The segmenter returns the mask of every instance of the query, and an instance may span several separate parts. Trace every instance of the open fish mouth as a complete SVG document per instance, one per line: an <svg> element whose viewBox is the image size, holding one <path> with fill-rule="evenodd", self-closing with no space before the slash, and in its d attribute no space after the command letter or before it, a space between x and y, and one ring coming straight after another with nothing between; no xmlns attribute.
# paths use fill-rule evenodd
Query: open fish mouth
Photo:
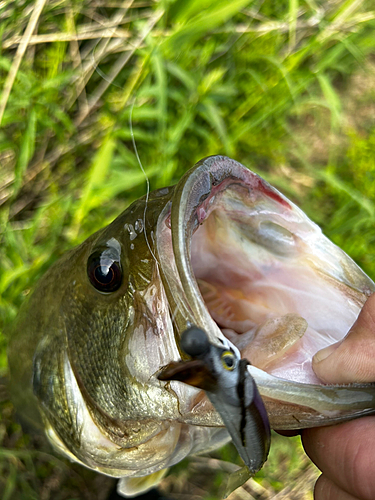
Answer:
<svg viewBox="0 0 375 500"><path fill-rule="evenodd" d="M193 171L183 177L177 186L170 206L166 207L159 221L157 238L161 267L164 274L172 316L180 332L186 318L206 331L212 340L223 335L234 344L251 363L250 371L258 384L260 393L269 399L268 406L273 408L276 399L280 409L270 423L277 428L293 428L313 426L343 418L347 409L352 416L356 408L361 412L374 404L373 396L360 394L357 387L340 392L337 387L322 386L312 369L311 363L313 355L319 350L343 338L354 322L367 297L375 290L374 283L344 252L323 235L320 229L297 207L261 178L233 160L217 156L202 160ZM174 299L184 296L189 307ZM174 262L170 258L170 245L173 246ZM170 242L167 235L170 226L171 231ZM168 247L169 258L164 254Z"/></svg>

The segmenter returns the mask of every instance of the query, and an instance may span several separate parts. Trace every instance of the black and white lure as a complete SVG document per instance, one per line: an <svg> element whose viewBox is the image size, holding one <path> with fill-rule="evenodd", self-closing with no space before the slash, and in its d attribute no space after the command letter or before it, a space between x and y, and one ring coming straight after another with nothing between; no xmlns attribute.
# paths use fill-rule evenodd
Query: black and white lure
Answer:
<svg viewBox="0 0 375 500"><path fill-rule="evenodd" d="M210 343L206 332L194 326L183 332L180 342L180 346L183 352L190 356L193 360L170 363L157 377L161 380L177 380L205 390L206 394L221 417L238 452L248 469L246 479L260 470L267 458L270 446L270 427L266 410L256 385L247 368L249 362L245 359L241 359L238 350L227 341L222 347Z"/></svg>

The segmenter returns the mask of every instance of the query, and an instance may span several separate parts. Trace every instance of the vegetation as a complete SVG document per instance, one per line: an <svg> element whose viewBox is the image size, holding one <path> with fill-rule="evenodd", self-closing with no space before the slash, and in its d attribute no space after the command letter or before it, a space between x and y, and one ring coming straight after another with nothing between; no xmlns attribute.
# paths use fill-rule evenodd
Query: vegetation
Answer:
<svg viewBox="0 0 375 500"><path fill-rule="evenodd" d="M139 155L152 189L174 183L183 172L204 156L221 153L231 156L268 179L305 210L310 217L323 227L324 232L354 258L371 276L375 277L375 212L374 197L375 163L374 52L375 4L358 0L295 0L272 2L241 0L125 0L9 0L1 3L0 106L0 328L11 322L35 282L58 257L119 214L132 201L145 193L146 183L132 141L132 130ZM14 422L13 409L6 395L0 391L0 490L2 499L44 499L103 498L111 485L102 477L100 485L88 473L33 448L38 445ZM310 498L314 472L308 465L297 439L275 438L270 462L244 492L250 498ZM177 468L164 482L165 492L174 491L175 498L186 498L187 473L195 468L194 462L184 468ZM215 498L220 470L216 457L210 462L217 477L190 491L189 498ZM0 373L6 378L6 334L0 333ZM225 448L221 456L236 460L230 448ZM298 481L303 473L306 479L302 487Z"/></svg>

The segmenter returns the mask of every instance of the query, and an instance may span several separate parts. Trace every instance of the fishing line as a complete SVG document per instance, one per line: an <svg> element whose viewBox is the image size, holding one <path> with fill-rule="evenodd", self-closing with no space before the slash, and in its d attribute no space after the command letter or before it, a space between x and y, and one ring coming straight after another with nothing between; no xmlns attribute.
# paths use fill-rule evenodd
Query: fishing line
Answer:
<svg viewBox="0 0 375 500"><path fill-rule="evenodd" d="M147 175L140 159L134 136L132 120L133 110L135 102L135 98L134 98L131 105L129 119L129 125L132 143L139 166L145 178L146 182L146 196L145 207L143 217L143 231L145 238L146 243L149 250L156 263L159 264L158 260L153 252L149 243L147 234L146 229L146 214L148 203L150 191L150 186L149 179ZM95 56L95 52L99 44L102 40L102 37L94 47L92 55L94 66L95 71L108 83L118 88L123 89L123 88L107 78L107 76L98 66L96 62Z"/></svg>
<svg viewBox="0 0 375 500"><path fill-rule="evenodd" d="M168 306L170 313L171 320L172 324L174 324L177 313L182 311L182 309L179 304L176 304L176 306L173 313L170 305L168 302Z"/></svg>
<svg viewBox="0 0 375 500"><path fill-rule="evenodd" d="M99 67L100 60L96 58L96 51L99 45L104 39L103 35L95 44L93 49L91 58L94 71L104 80L110 85L119 88L120 90L124 90L123 86L114 83L113 79L111 80ZM110 42L111 38L108 38L105 43L104 47L102 50L104 51L108 46ZM113 36L115 33L115 28L113 28Z"/></svg>
<svg viewBox="0 0 375 500"><path fill-rule="evenodd" d="M129 125L132 142L136 157L140 168L145 178L146 182L146 192L145 207L143 215L143 230L147 246L156 263L159 264L158 260L153 252L149 243L147 234L146 229L146 214L148 203L150 191L150 186L149 179L142 164L138 151L135 140L132 121L133 110L135 102L134 98L130 108L129 121Z"/></svg>
<svg viewBox="0 0 375 500"><path fill-rule="evenodd" d="M113 26L106 29L111 32L111 36L107 37L107 39L102 50L104 52L107 48L110 43L114 41L113 38L115 38L117 28L122 22L124 18L132 4L134 0L130 0L132 1L124 8L119 10L123 10L122 14L117 13L115 17L111 18L117 22ZM123 87L117 84L111 79L99 68L98 64L100 61L96 59L95 55L98 47L104 39L102 35L99 40L95 44L92 53L92 59L94 71L109 84L123 90ZM127 46L131 46L134 50L137 47L129 41Z"/></svg>
<svg viewBox="0 0 375 500"><path fill-rule="evenodd" d="M100 76L111 85L123 90L123 86L121 86L117 84L110 80L107 76L99 67L100 66L95 66L95 72L99 74L99 76ZM95 60L94 63L96 63Z"/></svg>

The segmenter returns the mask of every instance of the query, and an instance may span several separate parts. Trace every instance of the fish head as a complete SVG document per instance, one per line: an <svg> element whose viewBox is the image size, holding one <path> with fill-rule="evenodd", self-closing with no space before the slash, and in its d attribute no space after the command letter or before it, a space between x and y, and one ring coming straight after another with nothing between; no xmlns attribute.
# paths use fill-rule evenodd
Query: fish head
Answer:
<svg viewBox="0 0 375 500"><path fill-rule="evenodd" d="M21 412L28 406L34 424L39 413L48 438L55 447L71 459L106 474L117 477L149 474L179 461L194 449L199 450L198 428L186 424L181 417L181 401L188 401L193 390L186 386L178 394L156 378L161 367L180 356L158 263L155 257L155 230L161 209L170 199L173 189L165 188L138 200L107 227L96 233L57 262L44 276L21 313L13 333L8 353L14 399ZM206 428L202 429L206 444L215 434L221 442L229 440L223 427Z"/></svg>
<svg viewBox="0 0 375 500"><path fill-rule="evenodd" d="M158 377L162 369L172 362L189 359L180 342L182 333L194 325L205 332L210 343L220 347L226 342L251 363L248 368L266 405L272 427L280 429L308 427L353 417L371 407L366 388L360 394L360 404L346 391L344 410L331 403L341 398L321 385L311 368L311 358L317 350L342 338L352 325L368 295L375 290L374 284L343 251L330 242L302 211L257 175L228 157L216 156L204 159L185 175L176 186L156 191L134 203L114 221L67 254L48 271L21 312L10 343L9 363L16 401L36 404L48 437L55 447L70 458L102 473L117 477L152 474L181 460L189 454L215 448L230 439L222 419L202 390L174 380L162 381Z"/></svg>

